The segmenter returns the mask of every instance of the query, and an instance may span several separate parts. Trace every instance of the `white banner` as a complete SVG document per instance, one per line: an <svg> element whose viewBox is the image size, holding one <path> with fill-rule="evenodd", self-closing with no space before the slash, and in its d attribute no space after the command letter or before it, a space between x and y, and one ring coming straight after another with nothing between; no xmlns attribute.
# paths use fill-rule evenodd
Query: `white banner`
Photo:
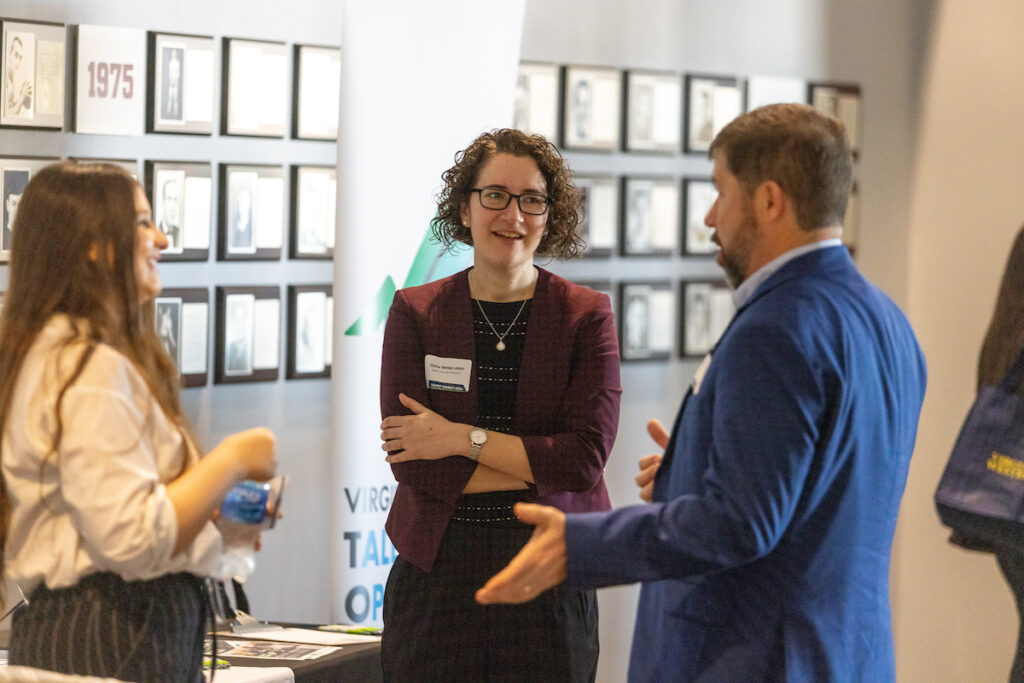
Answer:
<svg viewBox="0 0 1024 683"><path fill-rule="evenodd" d="M438 258L439 247L424 240L437 208L433 198L441 186L441 173L453 164L455 153L468 145L480 132L511 125L525 1L449 0L442 5L414 0L345 0L342 14L340 115L338 145L338 228L335 252L333 404L334 446L332 485L334 531L331 540L333 588L332 619L353 623L380 624L384 584L396 553L383 528L396 485L380 448L379 377L383 322L396 288L420 284L448 274L469 264L468 255Z"/></svg>

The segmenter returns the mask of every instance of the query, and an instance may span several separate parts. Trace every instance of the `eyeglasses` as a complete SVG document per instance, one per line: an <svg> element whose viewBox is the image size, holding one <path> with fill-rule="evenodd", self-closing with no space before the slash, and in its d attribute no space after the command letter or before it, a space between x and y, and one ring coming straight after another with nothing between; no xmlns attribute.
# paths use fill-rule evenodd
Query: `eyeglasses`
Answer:
<svg viewBox="0 0 1024 683"><path fill-rule="evenodd" d="M515 194L504 190L493 188L473 188L470 192L478 193L480 204L485 208L492 210L505 210L509 205L512 198L516 198L519 209L523 214L536 215L542 215L547 212L551 200L546 196L538 194Z"/></svg>

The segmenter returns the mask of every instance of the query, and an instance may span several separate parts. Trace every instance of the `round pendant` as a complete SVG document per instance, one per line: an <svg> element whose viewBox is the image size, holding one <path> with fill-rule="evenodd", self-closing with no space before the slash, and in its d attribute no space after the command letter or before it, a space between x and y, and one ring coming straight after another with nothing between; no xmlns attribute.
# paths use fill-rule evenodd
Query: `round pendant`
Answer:
<svg viewBox="0 0 1024 683"><path fill-rule="evenodd" d="M497 344L496 345L496 349L499 351L504 351L506 347L503 341L499 340Z"/></svg>

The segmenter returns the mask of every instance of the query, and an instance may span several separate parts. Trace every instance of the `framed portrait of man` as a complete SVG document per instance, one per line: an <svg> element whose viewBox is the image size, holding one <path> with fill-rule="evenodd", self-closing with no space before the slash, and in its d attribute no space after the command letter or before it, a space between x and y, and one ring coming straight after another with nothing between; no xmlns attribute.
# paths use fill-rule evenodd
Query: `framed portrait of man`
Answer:
<svg viewBox="0 0 1024 683"><path fill-rule="evenodd" d="M538 134L553 142L557 143L560 107L561 69L557 65L537 62L521 62L517 73L516 94L513 115L513 127L530 134Z"/></svg>
<svg viewBox="0 0 1024 683"><path fill-rule="evenodd" d="M220 186L221 191L220 212L220 233L218 243L218 259L223 260L279 260L283 244L284 224L284 171L280 166L240 165L221 165Z"/></svg>
<svg viewBox="0 0 1024 683"><path fill-rule="evenodd" d="M586 243L584 257L608 257L614 252L617 242L618 202L620 182L612 176L576 175L573 181L583 198L583 212L580 224L580 231Z"/></svg>
<svg viewBox="0 0 1024 683"><path fill-rule="evenodd" d="M681 305L680 318L682 322L680 352L681 358L698 358L708 353L724 332L735 311L732 296L732 291L724 281L685 281L680 284L680 299Z"/></svg>
<svg viewBox="0 0 1024 683"><path fill-rule="evenodd" d="M147 132L211 135L213 131L216 80L215 75L215 42L213 37L179 34L159 33L150 31L148 35L149 56L148 75L153 86L150 90L147 106Z"/></svg>
<svg viewBox="0 0 1024 683"><path fill-rule="evenodd" d="M58 160L49 158L13 157L0 158L0 262L9 262L11 243L13 236L17 211L23 193L33 173Z"/></svg>
<svg viewBox="0 0 1024 683"><path fill-rule="evenodd" d="M337 190L336 169L332 167L310 166L292 166L292 172L290 257L294 259L315 259L330 260L333 256L336 227L336 204Z"/></svg>
<svg viewBox="0 0 1024 683"><path fill-rule="evenodd" d="M280 292L277 286L258 286L254 287L217 287L215 374L214 383L273 381L277 379L279 370L280 304Z"/></svg>
<svg viewBox="0 0 1024 683"><path fill-rule="evenodd" d="M685 101L686 121L685 152L698 154L707 152L713 139L722 128L744 110L743 101L743 93L738 79L730 77L687 74L685 78Z"/></svg>
<svg viewBox="0 0 1024 683"><path fill-rule="evenodd" d="M665 360L671 355L675 324L675 298L669 281L652 282L620 282L618 299L619 309L618 321L620 329L620 353L623 361L647 360Z"/></svg>
<svg viewBox="0 0 1024 683"><path fill-rule="evenodd" d="M627 71L626 76L626 91L627 97L625 150L630 151L676 153L680 151L682 112L682 89L680 76L674 73L642 71Z"/></svg>
<svg viewBox="0 0 1024 683"><path fill-rule="evenodd" d="M155 302L155 324L157 333L166 352L175 362L184 387L204 386L208 383L209 315L209 291L205 288L165 288Z"/></svg>
<svg viewBox="0 0 1024 683"><path fill-rule="evenodd" d="M613 151L619 148L622 101L622 72L616 69L599 67L567 66L564 73L563 124L562 147L570 149Z"/></svg>
<svg viewBox="0 0 1024 683"><path fill-rule="evenodd" d="M859 85L848 83L813 82L808 85L808 101L816 109L826 115L837 119L842 122L846 130L852 154L855 158L859 157L860 144L861 90Z"/></svg>
<svg viewBox="0 0 1024 683"><path fill-rule="evenodd" d="M289 311L288 330L288 354L286 374L287 379L325 378L330 376L333 338L332 330L333 310L332 285L289 285L288 290Z"/></svg>
<svg viewBox="0 0 1024 683"><path fill-rule="evenodd" d="M683 178L684 225L683 254L689 256L711 256L718 252L718 247L712 240L712 230L704 222L707 215L717 195L714 186L709 178Z"/></svg>
<svg viewBox="0 0 1024 683"><path fill-rule="evenodd" d="M670 255L675 251L678 239L679 225L679 184L676 179L656 177L628 177L623 179L620 249L622 256L649 256Z"/></svg>
<svg viewBox="0 0 1024 683"><path fill-rule="evenodd" d="M66 30L63 24L11 21L2 21L0 62L3 66L0 84L0 125L26 128L59 129L63 127L65 94Z"/></svg>
<svg viewBox="0 0 1024 683"><path fill-rule="evenodd" d="M209 256L211 225L212 187L211 168L209 163L195 162L146 161L145 166L145 187L151 203L155 225L164 232L168 239L168 248L163 251L162 259L168 261L206 261Z"/></svg>

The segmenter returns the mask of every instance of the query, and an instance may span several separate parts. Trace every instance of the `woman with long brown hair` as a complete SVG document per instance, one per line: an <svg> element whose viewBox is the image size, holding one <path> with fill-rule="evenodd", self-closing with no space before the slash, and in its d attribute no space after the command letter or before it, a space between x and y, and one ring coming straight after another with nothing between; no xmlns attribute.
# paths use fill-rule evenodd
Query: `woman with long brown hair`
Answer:
<svg viewBox="0 0 1024 683"><path fill-rule="evenodd" d="M244 479L268 479L275 472L274 435L260 427L229 436L201 460L178 403L177 370L162 348L154 327L153 300L161 288L156 266L168 240L153 224L150 206L140 187L126 172L111 165L60 163L43 169L28 183L14 221L8 289L0 321L0 465L4 479L0 497L0 535L6 572L28 597L28 604L14 613L9 663L68 673L107 676L136 681L199 681L206 606L201 577L221 574L221 537L209 520L230 487Z"/></svg>

